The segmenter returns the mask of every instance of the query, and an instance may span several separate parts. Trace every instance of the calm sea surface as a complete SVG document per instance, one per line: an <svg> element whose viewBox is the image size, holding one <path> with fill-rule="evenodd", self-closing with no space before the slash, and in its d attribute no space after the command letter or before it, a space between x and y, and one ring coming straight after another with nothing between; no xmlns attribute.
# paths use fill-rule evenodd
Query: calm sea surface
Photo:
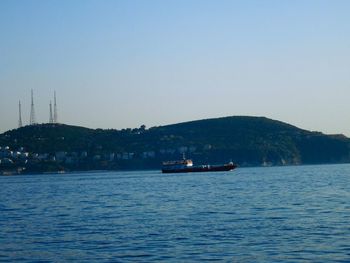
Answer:
<svg viewBox="0 0 350 263"><path fill-rule="evenodd" d="M350 165L320 166L277 167L269 168L240 168L232 172L220 173L203 173L164 175L158 171L36 175L0 177L0 262L63 262L67 261L102 262L188 262L199 261L250 262L350 262Z"/></svg>

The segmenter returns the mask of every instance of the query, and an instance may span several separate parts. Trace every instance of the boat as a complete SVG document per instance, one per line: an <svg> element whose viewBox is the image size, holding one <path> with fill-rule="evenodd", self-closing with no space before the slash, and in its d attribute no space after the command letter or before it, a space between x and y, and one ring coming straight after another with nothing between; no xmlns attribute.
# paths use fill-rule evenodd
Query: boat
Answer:
<svg viewBox="0 0 350 263"><path fill-rule="evenodd" d="M183 160L175 161L171 161L163 162L162 167L162 173L179 173L200 172L215 172L226 171L230 171L236 168L238 166L232 162L226 163L228 164L218 165L202 165L194 166L192 160L183 158Z"/></svg>

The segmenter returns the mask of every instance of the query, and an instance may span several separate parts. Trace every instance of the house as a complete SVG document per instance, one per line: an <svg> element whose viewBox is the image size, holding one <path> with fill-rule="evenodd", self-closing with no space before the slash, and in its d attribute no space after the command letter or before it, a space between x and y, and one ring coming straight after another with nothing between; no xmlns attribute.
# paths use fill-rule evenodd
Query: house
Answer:
<svg viewBox="0 0 350 263"><path fill-rule="evenodd" d="M153 151L146 151L148 152L143 152L142 154L142 158L146 159L150 158L154 158L155 156L155 152Z"/></svg>

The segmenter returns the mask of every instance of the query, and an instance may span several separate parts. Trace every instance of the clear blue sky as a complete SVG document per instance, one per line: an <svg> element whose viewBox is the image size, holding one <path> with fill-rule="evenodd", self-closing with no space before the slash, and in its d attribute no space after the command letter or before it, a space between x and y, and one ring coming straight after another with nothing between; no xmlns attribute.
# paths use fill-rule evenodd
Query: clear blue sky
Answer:
<svg viewBox="0 0 350 263"><path fill-rule="evenodd" d="M95 128L115 128L138 127L143 124L149 127L197 119L237 115L263 116L291 123L302 128L329 133L343 133L350 136L350 1L322 0L229 1L153 0L96 1L44 0L40 1L0 0L0 132L17 127L18 117L18 99L22 101L23 121L28 124L30 108L30 90L34 88L37 120L41 123L49 120L49 101L57 91L59 122Z"/></svg>

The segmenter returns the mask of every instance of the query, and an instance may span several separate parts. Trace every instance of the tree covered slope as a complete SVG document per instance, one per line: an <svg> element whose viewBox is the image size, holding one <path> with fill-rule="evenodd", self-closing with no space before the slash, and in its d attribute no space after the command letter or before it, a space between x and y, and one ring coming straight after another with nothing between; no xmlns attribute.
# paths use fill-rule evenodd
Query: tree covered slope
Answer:
<svg viewBox="0 0 350 263"><path fill-rule="evenodd" d="M327 135L317 132L312 132L298 128L289 124L262 117L235 116L221 118L193 121L164 126L154 127L147 129L143 127L134 129L113 130L91 129L60 124L45 124L25 127L7 132L0 136L0 146L24 147L27 151L41 153L54 153L58 151L75 152L88 152L90 156L98 154L119 153L132 153L133 157L129 162L130 167L136 163L139 168L155 168L164 160L179 159L184 151L187 157L198 163L219 163L226 162L231 160L241 165L277 165L300 164L333 163L349 162L350 158L349 151L350 139L341 135ZM122 161L122 165L127 165L128 162Z"/></svg>

